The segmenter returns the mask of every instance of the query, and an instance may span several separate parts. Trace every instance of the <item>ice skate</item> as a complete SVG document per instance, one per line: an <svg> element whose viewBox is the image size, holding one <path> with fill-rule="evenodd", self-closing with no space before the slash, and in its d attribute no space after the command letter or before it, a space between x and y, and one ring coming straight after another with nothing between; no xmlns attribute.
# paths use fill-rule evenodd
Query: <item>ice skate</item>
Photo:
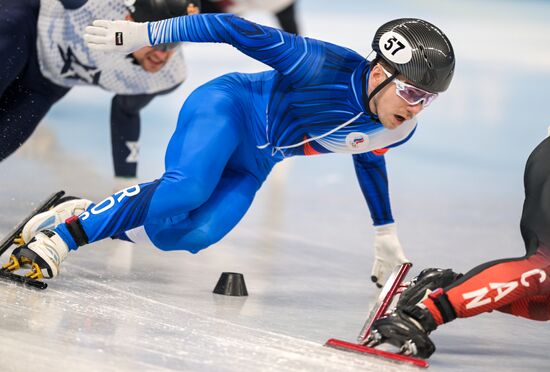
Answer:
<svg viewBox="0 0 550 372"><path fill-rule="evenodd" d="M367 347L376 347L382 344L390 344L398 348L400 354L413 356L425 359L430 357L435 350L435 346L428 336L429 332L435 329L436 325L428 310L417 307L403 310L398 309L374 322L373 327L367 341Z"/></svg>
<svg viewBox="0 0 550 372"><path fill-rule="evenodd" d="M31 218L24 226L21 235L22 240L19 244L25 244L31 240L39 231L53 229L59 224L64 222L69 218L73 216L78 216L84 212L92 203L90 200L68 196L59 200L55 206L49 210L38 214Z"/></svg>
<svg viewBox="0 0 550 372"><path fill-rule="evenodd" d="M426 369L429 365L426 360L415 357L412 353L406 354L399 349L397 352L386 351L376 347L385 342L377 334L373 334L373 324L378 320L385 316L391 315L391 308L396 299L410 283L402 282L413 264L405 263L399 266L396 266L386 282L379 295L378 299L374 305L357 339L357 343L354 343L336 339L329 339L324 346L327 346L345 351L349 351L379 357L389 361L400 363L413 365Z"/></svg>
<svg viewBox="0 0 550 372"><path fill-rule="evenodd" d="M68 251L65 244L61 241L59 237L50 231L39 233L39 229L53 228L67 217L80 214L91 202L69 196L63 197L64 192L60 191L53 194L43 202L17 225L4 239L0 245L0 254L15 246L8 263L0 269L0 278L41 289L45 289L48 285L38 279L55 277L59 271L59 264L65 257ZM31 269L25 275L19 275L18 271L27 268ZM32 238L37 235L36 239Z"/></svg>
<svg viewBox="0 0 550 372"><path fill-rule="evenodd" d="M12 252L9 262L3 266L2 270L6 270L12 273L21 269L30 268L30 270L23 276L35 280L46 278L52 278L58 275L61 262L65 259L69 251L67 244L57 234L50 230L43 230L37 234L28 244L17 248Z"/></svg>
<svg viewBox="0 0 550 372"><path fill-rule="evenodd" d="M444 288L463 276L463 274L457 273L450 269L428 268L421 271L419 275L413 278L408 284L408 288L399 296L399 300L397 304L397 308L404 308L416 305L428 297L430 293L439 288Z"/></svg>

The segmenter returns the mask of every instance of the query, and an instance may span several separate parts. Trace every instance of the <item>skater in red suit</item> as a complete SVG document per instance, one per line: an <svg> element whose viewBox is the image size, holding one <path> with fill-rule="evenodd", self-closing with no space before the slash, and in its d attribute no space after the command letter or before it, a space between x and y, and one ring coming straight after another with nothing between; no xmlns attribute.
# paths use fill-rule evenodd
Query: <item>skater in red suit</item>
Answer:
<svg viewBox="0 0 550 372"><path fill-rule="evenodd" d="M454 273L452 270L426 269L416 278L410 288L403 293L394 312L374 323L370 344L372 346L382 343L389 343L399 347L406 353L426 358L435 351L435 347L428 337L429 333L441 325L457 318L466 318L495 310L533 320L544 321L550 320L550 137L537 146L528 158L524 176L525 198L520 225L521 232L526 248L526 254L522 257L496 260L479 265L464 275Z"/></svg>

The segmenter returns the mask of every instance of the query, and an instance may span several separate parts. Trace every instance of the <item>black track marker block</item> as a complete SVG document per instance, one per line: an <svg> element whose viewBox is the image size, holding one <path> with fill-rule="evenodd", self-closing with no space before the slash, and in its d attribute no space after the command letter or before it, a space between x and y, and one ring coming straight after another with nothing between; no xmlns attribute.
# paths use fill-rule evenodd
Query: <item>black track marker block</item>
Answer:
<svg viewBox="0 0 550 372"><path fill-rule="evenodd" d="M248 296L248 294L243 274L239 273L223 272L220 277L212 293L223 295L230 296Z"/></svg>

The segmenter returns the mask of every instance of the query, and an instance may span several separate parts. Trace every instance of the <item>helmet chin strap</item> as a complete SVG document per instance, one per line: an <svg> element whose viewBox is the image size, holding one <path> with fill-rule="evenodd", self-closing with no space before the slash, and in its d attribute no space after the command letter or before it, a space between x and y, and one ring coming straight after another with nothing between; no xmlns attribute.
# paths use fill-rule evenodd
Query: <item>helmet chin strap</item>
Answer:
<svg viewBox="0 0 550 372"><path fill-rule="evenodd" d="M399 75L399 71L396 70L391 76L387 78L373 90L371 94L367 95L368 88L366 78L367 73L372 66L368 66L363 70L362 77L362 84L363 88L362 93L362 98L365 108L366 112L368 113L372 120L380 122L377 116L371 111L370 106L370 102L374 96L390 83Z"/></svg>

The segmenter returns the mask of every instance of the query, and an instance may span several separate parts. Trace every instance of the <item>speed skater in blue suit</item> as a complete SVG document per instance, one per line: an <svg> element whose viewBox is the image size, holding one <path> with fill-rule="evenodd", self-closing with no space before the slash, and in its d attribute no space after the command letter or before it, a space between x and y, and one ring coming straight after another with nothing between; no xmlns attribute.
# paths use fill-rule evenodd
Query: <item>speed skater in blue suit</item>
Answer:
<svg viewBox="0 0 550 372"><path fill-rule="evenodd" d="M352 50L323 41L299 36L254 23L230 14L203 14L143 23L98 20L86 29L85 39L91 49L127 54L143 46L177 42L214 42L230 44L245 54L271 67L268 71L253 74L233 73L219 77L196 89L186 100L180 112L176 129L166 150L164 174L157 180L124 189L96 204L81 199L61 204L38 220L55 215L56 223L43 230L44 224L33 222L24 232L25 245L13 251L11 268L33 264L29 275L36 278L57 276L61 262L80 246L109 237L124 239L136 242L146 240L162 250L185 250L195 253L217 242L236 226L250 206L257 191L277 163L290 156L335 153L352 154L357 176L375 226L375 258L372 274L373 281L381 285L395 265L407 261L400 245L391 211L384 152L411 139L417 125L416 116L450 85L454 71L455 62L452 46L445 34L434 25L419 19L397 19L384 24L376 31L372 44L376 56L371 62Z"/></svg>

